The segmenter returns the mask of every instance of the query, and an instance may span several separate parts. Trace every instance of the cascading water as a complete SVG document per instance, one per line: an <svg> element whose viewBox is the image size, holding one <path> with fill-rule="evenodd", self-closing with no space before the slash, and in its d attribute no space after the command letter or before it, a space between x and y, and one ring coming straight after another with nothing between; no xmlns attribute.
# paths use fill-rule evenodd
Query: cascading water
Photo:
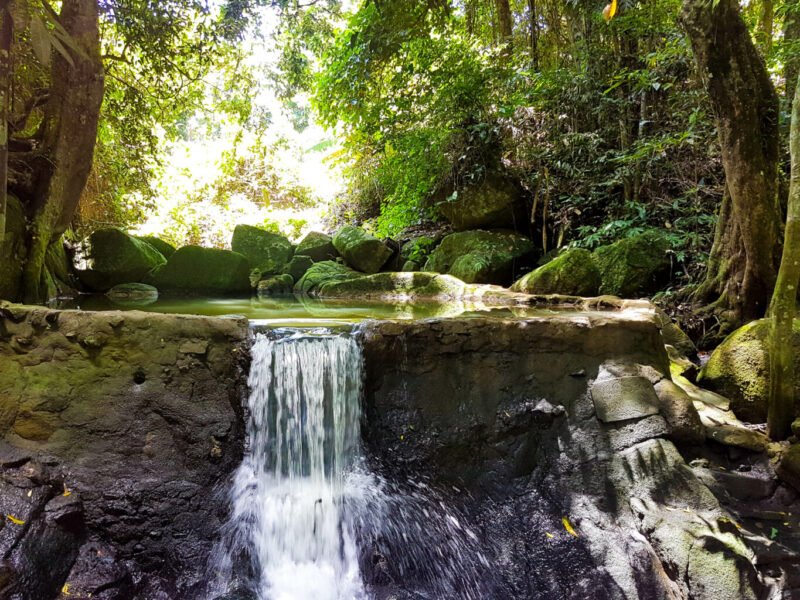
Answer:
<svg viewBox="0 0 800 600"><path fill-rule="evenodd" d="M364 582L363 563L370 571L378 560L389 564L383 577L401 580L399 587L424 592L425 598L486 599L483 572L488 565L478 548L476 536L459 522L458 518L425 484L408 484L404 493L366 469L360 447L360 399L362 375L361 349L352 337L333 333L283 330L257 334L252 350L252 362L249 380L249 449L233 480L231 519L213 560L220 581L212 587L217 593L234 588L260 600L366 600L375 596ZM246 574L234 575L236 561L246 556Z"/></svg>

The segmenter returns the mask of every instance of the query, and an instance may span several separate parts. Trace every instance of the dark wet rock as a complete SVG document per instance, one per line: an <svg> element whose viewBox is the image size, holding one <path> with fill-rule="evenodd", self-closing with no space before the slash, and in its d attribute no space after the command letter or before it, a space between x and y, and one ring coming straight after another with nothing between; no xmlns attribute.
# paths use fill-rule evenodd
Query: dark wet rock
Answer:
<svg viewBox="0 0 800 600"><path fill-rule="evenodd" d="M154 285L157 289L174 293L203 294L232 294L250 291L250 266L246 257L236 252L211 248L204 248L196 246L184 246L176 251L168 260L166 264L154 270L148 277L147 283Z"/></svg>
<svg viewBox="0 0 800 600"><path fill-rule="evenodd" d="M349 266L362 272L370 274L378 272L392 255L392 251L381 241L368 234L361 228L348 225L340 229L333 237L333 244Z"/></svg>
<svg viewBox="0 0 800 600"><path fill-rule="evenodd" d="M424 271L451 275L467 283L507 285L511 283L517 270L524 266L534 250L534 244L528 238L512 232L502 231L465 231L446 236L431 254L425 264Z"/></svg>
<svg viewBox="0 0 800 600"><path fill-rule="evenodd" d="M669 379L665 379L655 384L655 391L657 395L660 412L665 418L670 428L670 438L676 442L700 444L705 440L706 432L691 398L685 391Z"/></svg>
<svg viewBox="0 0 800 600"><path fill-rule="evenodd" d="M605 423L611 423L641 418L659 413L659 401L652 384L648 379L638 376L627 376L625 377L607 377L597 380L591 388L591 393L597 417L601 421Z"/></svg>
<svg viewBox="0 0 800 600"><path fill-rule="evenodd" d="M158 292L157 288L146 284L136 283L128 283L115 286L105 294L115 304L126 306L145 306L158 300Z"/></svg>
<svg viewBox="0 0 800 600"><path fill-rule="evenodd" d="M600 273L590 252L584 249L574 248L566 251L540 267L515 282L511 289L515 291L536 294L560 294L582 296L596 296L600 286Z"/></svg>
<svg viewBox="0 0 800 600"><path fill-rule="evenodd" d="M104 292L118 284L142 281L149 272L165 263L165 258L152 246L118 229L111 228L94 231L81 245L85 263L77 266L81 269L77 273L81 281L92 290Z"/></svg>
<svg viewBox="0 0 800 600"><path fill-rule="evenodd" d="M645 296L658 291L668 279L671 266L669 254L670 243L660 231L652 230L637 236L620 240L611 245L598 248L594 253L595 261L600 271L601 279L600 293L629 298Z"/></svg>
<svg viewBox="0 0 800 600"><path fill-rule="evenodd" d="M299 281L312 266L315 263L311 257L303 255L295 255L289 263L283 268L283 273L289 275L293 280L293 282Z"/></svg>
<svg viewBox="0 0 800 600"><path fill-rule="evenodd" d="M800 444L793 444L786 452L782 454L776 469L777 475L784 481L800 492Z"/></svg>
<svg viewBox="0 0 800 600"><path fill-rule="evenodd" d="M134 236L138 239L151 245L167 259L176 251L175 246L155 236Z"/></svg>
<svg viewBox="0 0 800 600"><path fill-rule="evenodd" d="M0 254L3 258L0 262L0 298L9 299L17 298L20 288L26 248L26 220L19 200L10 194L7 198L6 215L6 228L5 235L0 241Z"/></svg>
<svg viewBox="0 0 800 600"><path fill-rule="evenodd" d="M462 506L467 524L479 532L492 570L485 575L492 583L491 598L762 598L767 588L748 544L710 489L693 473L671 441L677 425L689 427L694 442L697 424L686 409L686 399L669 386L669 365L655 317L639 319L611 313L603 316L562 315L548 319L435 321L404 324L377 322L362 327L366 374L366 442L375 463L389 479L418 479L443 492L450 504ZM627 419L604 423L595 411L595 390L602 390L608 405L631 403ZM680 409L671 414L673 399ZM665 402L667 394L680 396Z"/></svg>
<svg viewBox="0 0 800 600"><path fill-rule="evenodd" d="M767 417L768 385L768 375L767 352L769 332L769 323L765 318L748 324L731 333L714 351L700 373L698 379L699 384L730 399L731 408L737 417L745 421L756 423L765 422ZM792 337L794 348L800 348L800 320L795 320ZM800 352L795 352L795 370L800 373ZM795 398L800 398L800 379L795 386Z"/></svg>
<svg viewBox="0 0 800 600"><path fill-rule="evenodd" d="M477 184L460 190L445 201L438 203L437 207L440 213L459 231L481 228L512 227L525 222L521 212L520 191L510 178L497 174L492 174Z"/></svg>
<svg viewBox="0 0 800 600"><path fill-rule="evenodd" d="M274 274L279 273L283 266L289 262L294 254L294 248L290 241L280 234L269 232L259 228L247 225L237 225L232 236L231 247L233 251L242 255L249 261L251 267L259 268L266 274Z"/></svg>
<svg viewBox="0 0 800 600"><path fill-rule="evenodd" d="M126 600L134 598L198 598L207 578L206 562L225 511L219 499L230 473L239 463L243 450L242 396L245 386L247 324L244 320L124 312L86 313L0 305L0 377L0 435L4 441L0 446L0 511L6 519L0 531L0 557L5 559L13 594L1 596L23 600L49 600L68 585L69 597ZM19 336L30 340L23 350L10 341Z"/></svg>
<svg viewBox="0 0 800 600"><path fill-rule="evenodd" d="M291 275L285 274L262 280L258 283L257 290L258 297L268 297L273 296L288 295L292 294L294 284L294 280Z"/></svg>
<svg viewBox="0 0 800 600"><path fill-rule="evenodd" d="M334 260L340 255L333 244L332 239L329 235L318 232L310 232L298 243L295 254L309 257L315 262L320 262Z"/></svg>

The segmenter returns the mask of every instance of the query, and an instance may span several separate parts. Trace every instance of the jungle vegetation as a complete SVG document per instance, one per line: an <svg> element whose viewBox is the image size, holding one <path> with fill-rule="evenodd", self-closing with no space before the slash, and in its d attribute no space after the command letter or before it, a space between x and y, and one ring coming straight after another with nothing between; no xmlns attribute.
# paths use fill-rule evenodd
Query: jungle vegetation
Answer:
<svg viewBox="0 0 800 600"><path fill-rule="evenodd" d="M48 251L101 225L136 226L163 201L159 179L172 159L165 143L219 134L221 119L236 126L232 145L218 158L219 174L203 191L224 205L229 194L240 191L257 203L308 206L316 200L304 181L285 177L274 166L291 145L266 136L274 117L257 104L253 90L266 84L298 132L316 122L330 133L328 161L341 168L345 187L330 207L328 223L358 222L382 237L402 237L407 230L436 226L438 208L475 182L500 174L525 191L529 233L543 254L568 246L590 248L657 227L670 236L673 267L671 283L656 299L692 327L721 334L766 314L772 302L775 347L787 346L797 284L798 126L792 103L800 69L800 3L793 0L388 0L60 0L0 0L0 223L4 232L10 196L18 200L26 222L23 248L3 248L3 258L19 266L17 300L45 301ZM247 60L257 38L278 57L268 70ZM773 368L792 376L785 355L775 351ZM773 377L775 398L792 389ZM789 428L785 416L770 426L777 432ZM196 235L189 224L175 236Z"/></svg>

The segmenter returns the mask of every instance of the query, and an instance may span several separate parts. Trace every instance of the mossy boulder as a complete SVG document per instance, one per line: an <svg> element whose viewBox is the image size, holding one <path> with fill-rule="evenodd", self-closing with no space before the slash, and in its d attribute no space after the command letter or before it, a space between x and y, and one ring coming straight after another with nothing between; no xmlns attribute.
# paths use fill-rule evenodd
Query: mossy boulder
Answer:
<svg viewBox="0 0 800 600"><path fill-rule="evenodd" d="M329 260L333 260L339 256L339 252L335 248L331 237L321 232L309 232L298 244L295 253L297 255L309 256L314 262L320 262Z"/></svg>
<svg viewBox="0 0 800 600"><path fill-rule="evenodd" d="M283 273L290 275L293 281L299 281L308 270L313 266L314 262L312 258L306 255L295 255L289 263L283 268Z"/></svg>
<svg viewBox="0 0 800 600"><path fill-rule="evenodd" d="M15 300L19 294L26 247L25 243L26 223L21 205L15 196L8 196L6 214L6 228L5 235L0 237L0 275L0 299Z"/></svg>
<svg viewBox="0 0 800 600"><path fill-rule="evenodd" d="M344 226L333 237L333 244L349 266L365 273L375 273L379 271L392 255L392 251L381 241L366 233L363 229L353 226Z"/></svg>
<svg viewBox="0 0 800 600"><path fill-rule="evenodd" d="M510 284L516 271L528 262L534 250L534 243L524 236L508 231L478 231L457 232L446 236L431 254L425 264L424 271L451 275L467 283L486 283L502 285Z"/></svg>
<svg viewBox="0 0 800 600"><path fill-rule="evenodd" d="M267 297L285 295L292 295L294 280L290 274L282 274L259 282L257 288L257 293L259 297Z"/></svg>
<svg viewBox="0 0 800 600"><path fill-rule="evenodd" d="M480 228L514 227L520 216L520 189L509 179L498 174L488 177L478 184L457 191L448 200L441 202L437 205L440 214L448 220L457 231L461 231Z"/></svg>
<svg viewBox="0 0 800 600"><path fill-rule="evenodd" d="M745 421L757 423L765 422L767 417L768 393L768 351L769 321L762 319L748 324L733 332L714 351L698 376L698 383L704 387L730 399L731 407L736 416ZM795 320L792 337L795 350L795 372L800 373L800 320ZM800 381L796 381L795 398L800 400Z"/></svg>
<svg viewBox="0 0 800 600"><path fill-rule="evenodd" d="M290 241L280 234L269 232L259 228L247 225L237 225L234 231L231 245L233 251L246 257L252 267L259 268L264 272L279 273L283 266L289 262L294 254L294 248Z"/></svg>
<svg viewBox="0 0 800 600"><path fill-rule="evenodd" d="M386 272L356 277L339 281L332 281L321 286L319 295L327 297L346 298L361 298L402 300L425 299L448 299L459 298L463 296L467 287L464 282L451 276L433 273L415 272L411 273Z"/></svg>
<svg viewBox="0 0 800 600"><path fill-rule="evenodd" d="M92 290L104 292L121 283L140 282L152 270L165 264L166 260L162 254L149 244L118 229L111 228L95 231L83 243L83 252L87 269L78 272L79 279Z"/></svg>
<svg viewBox="0 0 800 600"><path fill-rule="evenodd" d="M325 261L314 264L311 268L309 268L300 280L295 285L294 292L310 295L321 295L326 285L338 282L345 281L363 276L363 273L358 272L340 263L332 261Z"/></svg>
<svg viewBox="0 0 800 600"><path fill-rule="evenodd" d="M662 233L654 229L633 237L622 239L608 246L598 248L594 253L595 261L599 269L601 277L600 293L604 295L613 295L625 298L635 298L655 293L668 281L671 265L669 254L670 243Z"/></svg>
<svg viewBox="0 0 800 600"><path fill-rule="evenodd" d="M157 288L146 284L136 283L128 283L115 286L105 294L115 304L128 307L139 306L145 306L153 303L158 300L158 292Z"/></svg>
<svg viewBox="0 0 800 600"><path fill-rule="evenodd" d="M155 236L135 236L140 240L149 244L161 253L165 258L169 258L177 250L174 246L167 242Z"/></svg>
<svg viewBox="0 0 800 600"><path fill-rule="evenodd" d="M567 250L549 262L516 281L512 287L512 291L534 294L558 294L578 296L594 296L598 293L601 281L600 272L590 252L584 249L575 248Z"/></svg>
<svg viewBox="0 0 800 600"><path fill-rule="evenodd" d="M250 291L250 266L246 257L236 252L195 246L186 246L177 250L164 265L154 270L150 275L147 282L160 290L176 293L203 294L221 294L226 295Z"/></svg>

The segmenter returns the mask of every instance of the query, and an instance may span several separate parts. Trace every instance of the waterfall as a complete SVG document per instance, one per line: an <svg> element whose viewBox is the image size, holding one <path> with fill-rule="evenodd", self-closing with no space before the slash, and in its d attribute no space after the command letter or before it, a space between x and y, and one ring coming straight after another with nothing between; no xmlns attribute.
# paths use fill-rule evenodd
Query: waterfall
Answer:
<svg viewBox="0 0 800 600"><path fill-rule="evenodd" d="M360 443L360 411L362 371L360 348L352 337L323 330L279 330L255 335L249 381L248 449L242 464L236 472L231 492L232 515L212 562L219 579L215 591L245 590L245 594L230 596L263 600L367 600L375 596L365 585L364 578L375 579L372 572L378 562L387 565L383 577L393 580L391 584L425 593L422 597L473 600L491 597L485 592L488 563L481 553L477 538L434 491L421 483L407 482L402 489L369 472L365 466ZM248 565L244 571L234 565L244 557Z"/></svg>

